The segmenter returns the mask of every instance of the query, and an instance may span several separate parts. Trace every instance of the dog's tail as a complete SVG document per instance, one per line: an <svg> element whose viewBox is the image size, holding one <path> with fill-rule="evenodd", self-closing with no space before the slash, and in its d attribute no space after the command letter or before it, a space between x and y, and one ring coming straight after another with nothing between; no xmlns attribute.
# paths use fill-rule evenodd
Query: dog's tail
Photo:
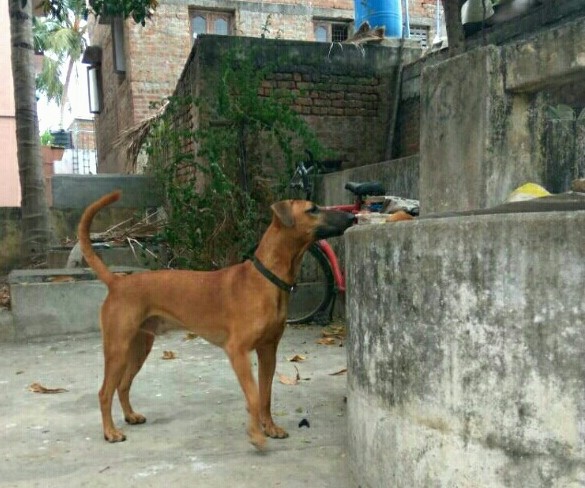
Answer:
<svg viewBox="0 0 585 488"><path fill-rule="evenodd" d="M113 203L119 199L121 195L121 191L115 191L102 197L86 208L81 218L78 228L78 238L83 255L88 264L96 273L99 279L105 283L108 287L117 278L108 268L105 264L97 255L93 249L90 238L90 229L92 221L99 210Z"/></svg>

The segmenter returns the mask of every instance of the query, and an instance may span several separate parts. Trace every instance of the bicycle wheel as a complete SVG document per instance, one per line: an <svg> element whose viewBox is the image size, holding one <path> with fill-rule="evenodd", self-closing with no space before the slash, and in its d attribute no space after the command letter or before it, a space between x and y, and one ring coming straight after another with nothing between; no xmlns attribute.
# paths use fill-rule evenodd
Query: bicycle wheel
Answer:
<svg viewBox="0 0 585 488"><path fill-rule="evenodd" d="M333 275L330 264L325 254L317 244L312 244L304 255L295 290L290 294L288 309L287 323L291 324L308 323L318 317L322 319L335 295L336 289Z"/></svg>

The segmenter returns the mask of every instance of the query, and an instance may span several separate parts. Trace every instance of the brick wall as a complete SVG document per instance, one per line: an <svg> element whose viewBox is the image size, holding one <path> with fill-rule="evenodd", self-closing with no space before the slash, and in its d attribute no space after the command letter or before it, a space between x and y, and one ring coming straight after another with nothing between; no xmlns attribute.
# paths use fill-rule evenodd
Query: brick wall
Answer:
<svg viewBox="0 0 585 488"><path fill-rule="evenodd" d="M393 96L400 57L399 47L367 46L361 51L354 48L330 50L330 45L297 41L207 36L201 36L177 86L176 96L200 96L209 100L213 99L223 53L237 45L244 52L262 52L262 63L277 67L265 80L259 90L259 97L267 96L277 90L294 94L291 100L292 108L302 115L312 128L323 145L335 153L338 158L344 161L344 168L359 166L384 160ZM190 111L189 123L195 126L202 122L198 119L197 107L193 106ZM420 51L416 49L405 48L402 54L407 60L417 57Z"/></svg>
<svg viewBox="0 0 585 488"><path fill-rule="evenodd" d="M380 113L380 77L372 75L359 77L340 74L316 73L304 73L296 71L270 74L263 83L259 95L263 97L278 95L279 90L285 90L295 96L292 106L297 113L304 115L349 117L356 116L379 117Z"/></svg>
<svg viewBox="0 0 585 488"><path fill-rule="evenodd" d="M143 27L127 20L125 31L125 46L127 69L124 75L113 73L111 29L109 25L92 25L90 29L91 44L102 46L102 79L104 91L104 105L102 113L96 117L97 146L99 157L98 172L123 172L126 165L124 149L111 144L121 132L151 115L150 104L159 101L173 92L191 50L191 41L189 33L189 8L198 7L196 2L184 0L162 0L152 19ZM241 36L277 38L293 40L314 40L313 19L322 19L352 21L354 13L353 0L314 0L310 3L300 4L295 0L240 1L236 0L206 0L199 8L210 10L217 9L234 12L234 32ZM418 19L426 12L431 12L434 4L423 0L416 0L411 6L421 4L421 9L414 17L411 9L411 20ZM433 18L426 18L425 25L433 25Z"/></svg>

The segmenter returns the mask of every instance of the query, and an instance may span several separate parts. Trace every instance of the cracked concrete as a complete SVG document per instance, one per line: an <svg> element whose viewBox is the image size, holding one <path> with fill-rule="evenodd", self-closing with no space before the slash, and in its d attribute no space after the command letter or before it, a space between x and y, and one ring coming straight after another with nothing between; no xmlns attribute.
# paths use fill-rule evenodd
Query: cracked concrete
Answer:
<svg viewBox="0 0 585 488"><path fill-rule="evenodd" d="M25 344L0 343L0 458L1 468L0 487L184 486L188 483L208 487L327 487L348 488L358 485L350 480L346 456L346 375L330 375L346 366L344 347L317 345L321 329L316 327L289 327L279 348L277 372L294 378L296 364L302 379L297 386L283 385L275 376L273 403L274 418L291 433L289 439L268 441L266 451L260 454L248 443L245 427L247 416L242 393L223 351L198 339L186 341L181 333L159 337L151 354L132 387L135 409L147 416L147 424L123 427L128 441L111 445L103 441L97 396L102 377L103 361L99 334L79 335ZM35 381L49 388L66 388L67 392L56 394L35 394L27 388ZM117 399L113 417L120 426L124 423ZM292 363L286 359L296 354L307 356L304 362ZM163 350L176 352L176 360L162 360ZM302 418L308 419L310 427L297 427Z"/></svg>

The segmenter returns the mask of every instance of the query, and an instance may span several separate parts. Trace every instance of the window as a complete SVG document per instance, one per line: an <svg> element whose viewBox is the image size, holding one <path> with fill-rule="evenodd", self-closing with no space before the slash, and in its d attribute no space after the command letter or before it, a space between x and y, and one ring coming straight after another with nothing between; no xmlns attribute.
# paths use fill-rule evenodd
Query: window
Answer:
<svg viewBox="0 0 585 488"><path fill-rule="evenodd" d="M125 26L123 17L113 17L111 27L112 36L113 58L115 72L119 74L124 74L126 70L125 47L124 42Z"/></svg>
<svg viewBox="0 0 585 488"><path fill-rule="evenodd" d="M429 27L422 25L410 25L410 35L411 39L419 40L423 49L428 48Z"/></svg>
<svg viewBox="0 0 585 488"><path fill-rule="evenodd" d="M315 40L318 42L327 42L328 38L328 29L322 25L320 25L315 28Z"/></svg>
<svg viewBox="0 0 585 488"><path fill-rule="evenodd" d="M314 22L314 36L316 42L340 42L344 41L348 38L349 26L349 21L337 22L322 20L318 20Z"/></svg>
<svg viewBox="0 0 585 488"><path fill-rule="evenodd" d="M331 42L340 42L345 41L348 37L348 24L342 24L332 23L331 26Z"/></svg>
<svg viewBox="0 0 585 488"><path fill-rule="evenodd" d="M192 39L195 40L198 35L203 34L207 34L230 35L232 30L233 13L227 12L214 11L192 10L190 13L190 31Z"/></svg>

